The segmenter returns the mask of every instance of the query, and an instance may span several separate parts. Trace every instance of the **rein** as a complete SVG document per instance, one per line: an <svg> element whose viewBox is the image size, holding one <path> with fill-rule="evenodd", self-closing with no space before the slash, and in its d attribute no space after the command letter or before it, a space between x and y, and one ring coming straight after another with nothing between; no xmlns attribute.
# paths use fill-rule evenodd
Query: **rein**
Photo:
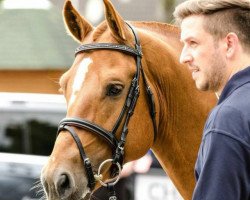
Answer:
<svg viewBox="0 0 250 200"><path fill-rule="evenodd" d="M119 116L111 131L109 131L101 127L96 124L91 122L84 119L74 118L64 118L59 124L57 135L63 130L67 130L71 135L76 143L79 150L80 155L83 162L88 180L88 186L92 191L95 186L97 180L100 184L108 188L110 194L109 200L116 200L117 198L114 189L114 185L118 182L121 171L123 165L124 155L124 148L128 131L128 127L129 121L134 111L140 91L139 90L139 86L140 74L142 75L144 86L145 84L147 97L150 113L152 119L154 130L154 141L157 136L157 128L155 116L156 115L154 99L153 94L149 85L147 82L141 63L142 56L142 52L139 38L135 30L131 25L127 23L127 24L132 31L135 41L135 48L124 45L109 43L99 43L85 44L78 47L75 51L75 55L82 52L96 50L116 50L135 57L136 61L136 72L132 80L129 91L126 98L125 103ZM113 158L105 161L99 166L98 174L94 174L91 163L85 152L82 144L78 136L72 127L76 127L84 129L100 136L106 140L109 144L112 150ZM112 162L111 169L111 177L118 177L112 182L106 183L102 182L101 168L108 162ZM122 133L120 139L118 140L115 135L123 120L124 120L122 127Z"/></svg>

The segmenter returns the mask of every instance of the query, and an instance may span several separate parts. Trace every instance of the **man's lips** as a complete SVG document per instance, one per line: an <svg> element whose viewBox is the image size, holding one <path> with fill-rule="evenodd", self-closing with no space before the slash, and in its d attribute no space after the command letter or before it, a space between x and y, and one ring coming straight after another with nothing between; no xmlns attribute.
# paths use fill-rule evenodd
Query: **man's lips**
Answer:
<svg viewBox="0 0 250 200"><path fill-rule="evenodd" d="M197 68L190 68L190 70L192 73L192 78L195 79L197 74L200 70Z"/></svg>
<svg viewBox="0 0 250 200"><path fill-rule="evenodd" d="M188 66L190 71L193 72L194 71L198 71L199 69L197 66L189 64L191 65Z"/></svg>

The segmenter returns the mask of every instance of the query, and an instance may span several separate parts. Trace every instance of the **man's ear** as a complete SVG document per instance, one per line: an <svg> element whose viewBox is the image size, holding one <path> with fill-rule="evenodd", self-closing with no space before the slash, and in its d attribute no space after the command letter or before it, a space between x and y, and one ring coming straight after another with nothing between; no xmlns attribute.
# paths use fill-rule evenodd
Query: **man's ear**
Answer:
<svg viewBox="0 0 250 200"><path fill-rule="evenodd" d="M229 32L225 38L227 47L226 45L227 50L226 48L226 54L227 58L231 58L235 53L237 50L238 47L239 49L239 39L237 35L238 34L236 34L232 32L230 32L230 34Z"/></svg>
<svg viewBox="0 0 250 200"><path fill-rule="evenodd" d="M83 18L73 6L70 0L66 0L65 5L64 3L63 15L65 26L69 33L76 41L81 43L89 32L93 30L93 26L85 19Z"/></svg>
<svg viewBox="0 0 250 200"><path fill-rule="evenodd" d="M128 33L128 29L126 24L125 22L119 14L115 9L111 2L108 0L102 0L104 1L105 9L105 15L107 22L112 34L118 41L123 42L127 40L128 38L126 37L128 37L126 33Z"/></svg>

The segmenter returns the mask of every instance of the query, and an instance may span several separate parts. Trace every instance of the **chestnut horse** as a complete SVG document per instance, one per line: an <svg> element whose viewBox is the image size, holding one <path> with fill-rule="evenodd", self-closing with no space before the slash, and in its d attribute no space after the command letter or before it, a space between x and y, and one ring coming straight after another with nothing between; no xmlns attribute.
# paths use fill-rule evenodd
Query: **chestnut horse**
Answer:
<svg viewBox="0 0 250 200"><path fill-rule="evenodd" d="M196 89L188 68L178 62L182 46L179 40L179 29L171 25L153 22L132 22L126 23L121 17L109 0L104 0L106 20L95 28L77 12L69 0L64 4L64 20L70 35L82 45L78 50L73 65L60 79L60 86L67 102L67 119L61 123L53 151L47 164L42 171L41 180L48 200L65 199L89 199L89 194L98 188L100 184L112 177L110 171L114 164L120 166L116 163L108 163L104 165L103 161L113 158L114 151L111 147L114 141L120 141L121 136L125 142L124 157L120 164L135 160L143 156L151 148L164 169L175 185L184 199L191 199L194 183L194 165L201 140L201 135L204 123L208 113L216 101L214 95L200 92ZM127 110L120 118L125 103L130 96L131 82L136 76L139 80L140 94L134 105L133 115L127 120L123 115L128 116ZM112 130L119 118L115 138L107 130ZM124 133L124 124L128 126L128 132ZM101 175L96 175L101 164ZM90 183L90 178L93 182L93 177L97 184ZM112 49L104 48L107 43ZM103 44L101 49L97 49L99 44ZM91 163L92 167L89 172L88 167ZM141 71L141 76L134 75L138 73ZM154 102L151 97L149 93L153 94ZM115 44L117 44L117 50L114 50ZM94 47L88 46L94 43ZM149 85L152 90L148 91ZM142 51L141 55L140 44Z"/></svg>

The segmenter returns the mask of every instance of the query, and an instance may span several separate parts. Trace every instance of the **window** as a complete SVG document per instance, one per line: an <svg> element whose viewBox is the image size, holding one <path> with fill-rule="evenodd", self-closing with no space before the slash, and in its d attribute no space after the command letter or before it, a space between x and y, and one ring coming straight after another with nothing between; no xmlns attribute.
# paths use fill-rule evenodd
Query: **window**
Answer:
<svg viewBox="0 0 250 200"><path fill-rule="evenodd" d="M64 99L61 95L42 95L28 94L16 95L12 94L12 98L4 98L0 95L0 142L0 152L19 153L39 155L49 155L51 152L56 138L57 128L58 124L61 119L65 117L66 109L66 105Z"/></svg>

